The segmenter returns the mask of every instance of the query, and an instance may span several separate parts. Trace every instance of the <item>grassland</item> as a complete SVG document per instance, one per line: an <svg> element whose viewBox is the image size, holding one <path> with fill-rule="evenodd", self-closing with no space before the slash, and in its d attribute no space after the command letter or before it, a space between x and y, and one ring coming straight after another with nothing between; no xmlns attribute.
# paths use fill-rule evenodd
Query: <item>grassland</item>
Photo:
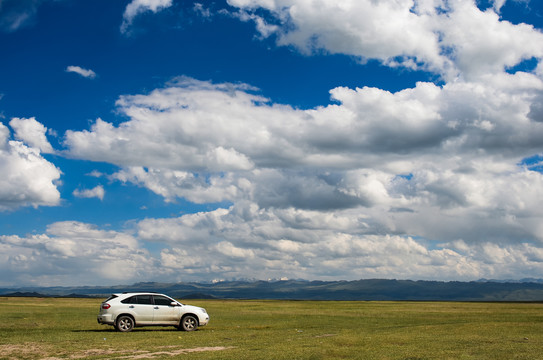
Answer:
<svg viewBox="0 0 543 360"><path fill-rule="evenodd" d="M110 327L97 324L96 316L101 300L90 299L18 298L0 298L0 359L172 359L176 358L199 359L399 359L543 359L543 303L468 303L446 302L361 302L194 300L186 303L205 307L211 315L211 324L195 332L188 333L169 328L138 328L130 333L117 333Z"/></svg>

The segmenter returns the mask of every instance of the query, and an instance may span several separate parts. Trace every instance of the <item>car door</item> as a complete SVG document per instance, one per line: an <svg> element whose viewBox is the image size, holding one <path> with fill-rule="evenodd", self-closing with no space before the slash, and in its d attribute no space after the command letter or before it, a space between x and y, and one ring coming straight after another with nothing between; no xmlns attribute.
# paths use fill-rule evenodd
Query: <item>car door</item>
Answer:
<svg viewBox="0 0 543 360"><path fill-rule="evenodd" d="M178 325L180 320L180 306L173 306L170 304L174 301L167 297L159 295L154 295L154 311L153 322L156 326L157 324L172 325Z"/></svg>
<svg viewBox="0 0 543 360"><path fill-rule="evenodd" d="M128 310L134 317L137 325L150 325L153 321L154 309L152 295L135 295L121 302L128 306Z"/></svg>

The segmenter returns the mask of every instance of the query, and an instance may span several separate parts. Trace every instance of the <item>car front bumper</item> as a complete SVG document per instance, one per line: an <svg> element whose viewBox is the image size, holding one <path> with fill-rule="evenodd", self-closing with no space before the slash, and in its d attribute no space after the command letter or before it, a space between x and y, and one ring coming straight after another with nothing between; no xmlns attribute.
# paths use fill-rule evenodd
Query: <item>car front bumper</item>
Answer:
<svg viewBox="0 0 543 360"><path fill-rule="evenodd" d="M207 315L203 316L199 316L199 326L204 326L208 324L209 320L209 316Z"/></svg>

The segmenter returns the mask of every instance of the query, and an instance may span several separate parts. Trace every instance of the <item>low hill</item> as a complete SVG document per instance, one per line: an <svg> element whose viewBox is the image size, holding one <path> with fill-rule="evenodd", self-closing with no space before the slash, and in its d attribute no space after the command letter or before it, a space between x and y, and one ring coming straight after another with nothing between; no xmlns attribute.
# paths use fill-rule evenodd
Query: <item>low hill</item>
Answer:
<svg viewBox="0 0 543 360"><path fill-rule="evenodd" d="M173 297L181 299L192 298L245 299L323 300L367 300L456 301L543 301L543 282L500 282L494 281L454 282L368 279L353 281L310 281L298 280L276 281L227 281L215 283L168 283L146 282L106 287L46 287L0 288L0 296L34 296L107 297L112 293L128 291L153 291L168 294Z"/></svg>

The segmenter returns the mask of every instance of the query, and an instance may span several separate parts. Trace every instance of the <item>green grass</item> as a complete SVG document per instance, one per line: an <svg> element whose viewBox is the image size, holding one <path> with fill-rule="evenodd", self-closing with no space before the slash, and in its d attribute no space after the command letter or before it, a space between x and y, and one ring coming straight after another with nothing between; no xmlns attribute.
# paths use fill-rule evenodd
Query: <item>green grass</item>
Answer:
<svg viewBox="0 0 543 360"><path fill-rule="evenodd" d="M195 300L186 302L206 308L211 316L210 324L195 332L182 332L170 327L156 327L136 328L132 333L117 333L112 327L99 324L95 321L101 299L4 298L0 298L0 359L171 359L179 357L194 359L435 359L543 359L543 304L531 303L386 302L279 301Z"/></svg>

